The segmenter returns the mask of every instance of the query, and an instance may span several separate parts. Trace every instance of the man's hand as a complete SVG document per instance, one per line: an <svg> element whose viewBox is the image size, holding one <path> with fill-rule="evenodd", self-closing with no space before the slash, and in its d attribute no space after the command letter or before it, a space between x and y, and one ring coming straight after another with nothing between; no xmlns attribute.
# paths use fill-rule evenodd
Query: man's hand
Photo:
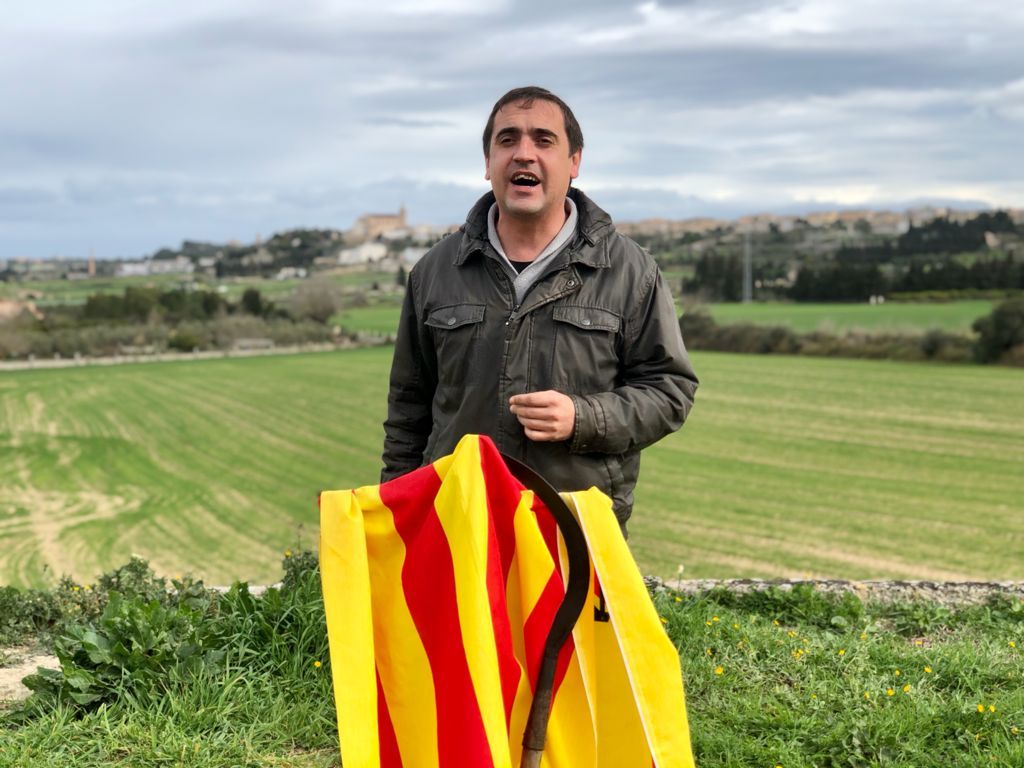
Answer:
<svg viewBox="0 0 1024 768"><path fill-rule="evenodd" d="M523 427L527 438L536 441L555 441L564 440L572 436L575 423L575 407L570 397L556 390L548 390L512 396L509 401L511 410Z"/></svg>

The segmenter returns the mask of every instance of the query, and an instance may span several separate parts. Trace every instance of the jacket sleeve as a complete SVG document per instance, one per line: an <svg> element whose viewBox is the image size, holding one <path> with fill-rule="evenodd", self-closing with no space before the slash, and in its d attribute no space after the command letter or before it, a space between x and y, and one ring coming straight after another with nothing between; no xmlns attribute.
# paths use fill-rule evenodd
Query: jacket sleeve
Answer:
<svg viewBox="0 0 1024 768"><path fill-rule="evenodd" d="M570 447L571 452L598 452L616 454L644 448L681 427L693 404L698 382L684 345L671 293L665 279L653 264L637 302L635 312L625 319L624 341L619 379L621 384L610 391L584 395L570 394L576 409L576 424Z"/></svg>
<svg viewBox="0 0 1024 768"><path fill-rule="evenodd" d="M388 414L384 426L385 434L381 483L421 467L432 426L431 408L436 384L436 366L432 364L433 344L416 310L415 293L417 272L414 268L410 276L400 318L391 371L388 398Z"/></svg>

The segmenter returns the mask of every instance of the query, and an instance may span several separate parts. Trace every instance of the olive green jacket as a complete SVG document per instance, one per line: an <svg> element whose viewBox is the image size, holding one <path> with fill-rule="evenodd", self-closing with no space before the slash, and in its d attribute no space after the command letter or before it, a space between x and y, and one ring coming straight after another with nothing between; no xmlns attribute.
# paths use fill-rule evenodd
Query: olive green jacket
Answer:
<svg viewBox="0 0 1024 768"><path fill-rule="evenodd" d="M491 436L500 451L526 462L559 490L577 490L596 486L612 498L617 516L623 526L631 511L641 449L679 428L690 410L698 383L682 340L671 294L653 259L634 242L616 231L609 216L579 190L569 189L579 213L578 235L557 255L517 307L512 282L487 237L486 215L495 197L489 192L473 208L464 227L432 248L411 271L397 337L390 380L382 482L448 455L465 433ZM570 396L576 408L575 431L571 439L555 442L529 441L507 402L513 394L555 389Z"/></svg>

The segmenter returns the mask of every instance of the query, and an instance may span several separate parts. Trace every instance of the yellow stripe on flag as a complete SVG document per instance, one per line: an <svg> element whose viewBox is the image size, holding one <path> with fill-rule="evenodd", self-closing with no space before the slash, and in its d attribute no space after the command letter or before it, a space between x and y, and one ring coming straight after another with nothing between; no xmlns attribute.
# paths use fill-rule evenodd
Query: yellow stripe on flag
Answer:
<svg viewBox="0 0 1024 768"><path fill-rule="evenodd" d="M462 638L471 678L495 768L512 768L506 727L498 655L487 587L488 529L489 518L485 482L480 462L479 441L463 441L459 443L466 448L455 453L453 463L446 469L434 505L450 547L454 569L456 594Z"/></svg>
<svg viewBox="0 0 1024 768"><path fill-rule="evenodd" d="M359 488L356 493L364 515L370 580L372 585L372 604L377 668L403 765L430 768L438 765L438 742L435 691L430 662L420 638L404 596L402 570L407 550L396 529L392 512L380 500L379 486Z"/></svg>
<svg viewBox="0 0 1024 768"><path fill-rule="evenodd" d="M331 638L345 637L345 643L330 642L331 666L338 720L339 736L347 764L364 768L378 768L380 764L377 712L377 693L369 569L364 541L364 517L354 494L349 491L322 492L320 499L321 532L320 545L321 576L328 633Z"/></svg>
<svg viewBox="0 0 1024 768"><path fill-rule="evenodd" d="M624 540L618 531L610 500L594 487L584 492L562 495L581 523L593 564L611 613L611 623L595 625L598 667L606 671L606 679L617 690L615 697L633 702L656 768L694 768L691 741L684 703L685 698L677 651L663 629L640 574ZM597 746L602 766L622 768L633 763L605 762L603 753L610 742L606 740ZM598 731L610 735L614 724L603 722L600 704L598 710ZM603 690L597 694L600 703L609 701ZM626 737L629 727L620 722L620 733ZM625 674L625 679L618 673L620 667Z"/></svg>

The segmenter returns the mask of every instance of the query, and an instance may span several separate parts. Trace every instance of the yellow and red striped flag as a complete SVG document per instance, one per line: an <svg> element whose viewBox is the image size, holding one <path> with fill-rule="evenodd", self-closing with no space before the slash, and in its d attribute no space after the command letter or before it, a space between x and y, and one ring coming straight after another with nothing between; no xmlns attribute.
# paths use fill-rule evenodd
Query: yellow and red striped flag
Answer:
<svg viewBox="0 0 1024 768"><path fill-rule="evenodd" d="M514 768L520 765L523 734L547 635L565 592L565 551L553 519L540 500L511 475L490 439L467 435L451 455L383 485L321 493L321 568L341 750L344 768ZM589 600L559 658L542 765L552 768L692 768L693 762L678 655L661 624L618 527L608 497L593 489L561 495L583 528L591 561ZM596 590L602 592L610 621L595 620Z"/></svg>

